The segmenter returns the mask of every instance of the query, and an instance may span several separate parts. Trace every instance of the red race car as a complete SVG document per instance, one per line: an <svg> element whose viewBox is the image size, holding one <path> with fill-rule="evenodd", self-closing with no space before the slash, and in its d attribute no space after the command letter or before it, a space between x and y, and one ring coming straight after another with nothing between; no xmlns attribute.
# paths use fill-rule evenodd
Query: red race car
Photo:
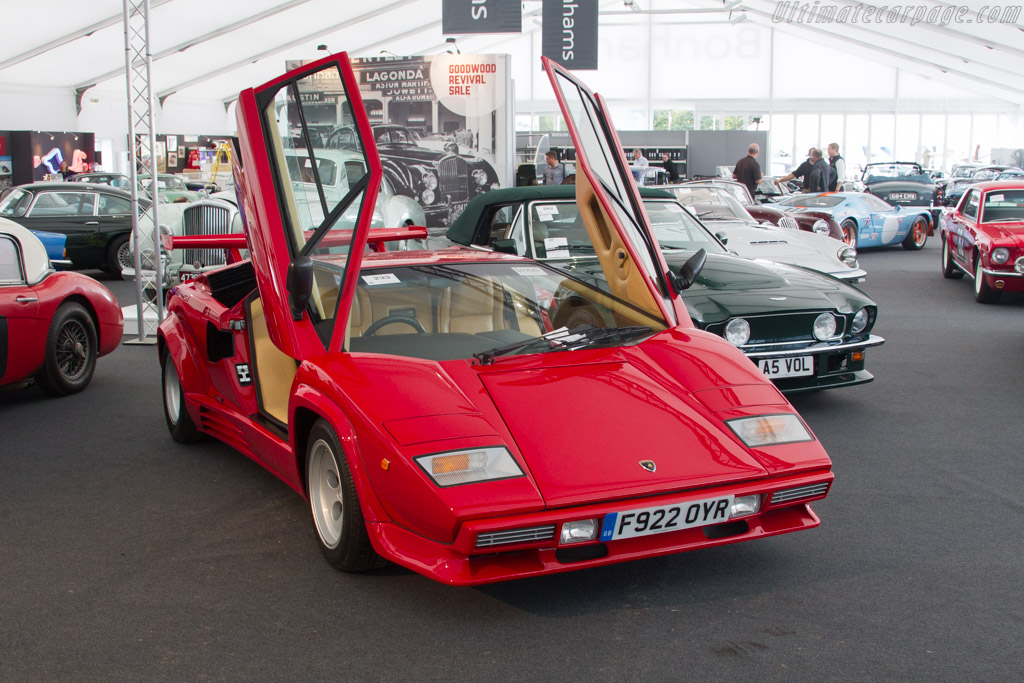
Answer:
<svg viewBox="0 0 1024 683"><path fill-rule="evenodd" d="M820 523L808 503L826 497L833 479L829 457L795 410L755 365L724 339L694 328L679 295L699 273L703 252L672 272L666 266L602 102L557 66L546 62L579 153L578 203L609 283L599 290L562 271L509 254L465 249L363 252L385 240L425 236L425 228L369 229L383 171L355 78L344 53L303 66L261 87L241 92L238 102L239 149L233 165L251 260L216 270L171 290L159 340L166 422L173 438L184 443L211 434L254 459L308 499L318 545L330 564L346 572L373 569L387 559L450 585L476 584L577 569L808 529ZM315 163L311 179L297 176L288 162L294 149L314 160L308 95L327 83L335 84L338 116L352 117L362 161L348 164L346 196L329 202ZM597 326L555 327L568 291L585 298L603 313Z"/></svg>
<svg viewBox="0 0 1024 683"><path fill-rule="evenodd" d="M97 358L116 349L123 335L123 318L120 306L108 289L91 278L75 272L55 272L40 241L32 232L9 220L0 218L0 385L22 383L34 378L43 390L54 396L65 396L85 389L93 375Z"/></svg>
<svg viewBox="0 0 1024 683"><path fill-rule="evenodd" d="M945 278L959 278L966 274L973 278L976 301L983 303L997 303L1004 291L1015 292L1024 291L1024 184L1018 181L983 182L970 186L954 210L946 210L941 219L942 246L941 269Z"/></svg>

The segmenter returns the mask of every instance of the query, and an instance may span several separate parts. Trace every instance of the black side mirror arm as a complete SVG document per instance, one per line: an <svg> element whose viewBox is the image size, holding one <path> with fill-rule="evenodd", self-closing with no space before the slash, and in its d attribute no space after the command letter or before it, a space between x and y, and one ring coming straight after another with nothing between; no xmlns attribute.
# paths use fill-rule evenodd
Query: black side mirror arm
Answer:
<svg viewBox="0 0 1024 683"><path fill-rule="evenodd" d="M310 302L314 280L312 260L306 255L300 255L289 264L287 272L286 287L289 294L290 313L295 321L301 320Z"/></svg>
<svg viewBox="0 0 1024 683"><path fill-rule="evenodd" d="M677 293L681 293L693 285L697 279L706 262L706 251L702 248L687 260L685 264L681 267L678 276L670 271L669 275L671 283Z"/></svg>

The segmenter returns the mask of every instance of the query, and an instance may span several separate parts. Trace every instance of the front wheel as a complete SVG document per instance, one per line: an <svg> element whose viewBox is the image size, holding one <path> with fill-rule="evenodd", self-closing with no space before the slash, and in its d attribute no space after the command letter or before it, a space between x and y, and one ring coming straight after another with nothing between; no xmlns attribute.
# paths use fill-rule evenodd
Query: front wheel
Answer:
<svg viewBox="0 0 1024 683"><path fill-rule="evenodd" d="M89 313L79 302L67 301L58 307L51 322L47 337L44 364L36 379L41 388L47 393L54 396L65 396L82 391L88 386L95 369L98 347L95 325Z"/></svg>
<svg viewBox="0 0 1024 683"><path fill-rule="evenodd" d="M948 238L942 235L943 247L942 245L941 268L943 277L947 279L959 279L963 277L964 273L953 263L948 242Z"/></svg>
<svg viewBox="0 0 1024 683"><path fill-rule="evenodd" d="M903 248L909 250L919 250L924 247L928 236L929 224L928 220L923 217L918 217L902 243Z"/></svg>
<svg viewBox="0 0 1024 683"><path fill-rule="evenodd" d="M977 302L986 304L997 303L1001 297L1001 292L990 287L985 281L984 277L982 260L980 254L976 253L974 275L975 283L974 281L975 298Z"/></svg>
<svg viewBox="0 0 1024 683"><path fill-rule="evenodd" d="M203 434L197 429L185 404L184 394L175 365L168 352L162 354L162 388L165 417L169 432L174 440L180 443L193 443L204 439Z"/></svg>
<svg viewBox="0 0 1024 683"><path fill-rule="evenodd" d="M374 569L383 565L384 561L374 550L369 538L355 485L338 438L329 424L321 419L314 426L309 435L306 456L306 486L314 525L321 551L329 563L337 569L347 572L360 572Z"/></svg>
<svg viewBox="0 0 1024 683"><path fill-rule="evenodd" d="M857 225L855 221L848 219L841 224L841 226L843 237L842 241L852 247L856 248L858 240L857 233Z"/></svg>

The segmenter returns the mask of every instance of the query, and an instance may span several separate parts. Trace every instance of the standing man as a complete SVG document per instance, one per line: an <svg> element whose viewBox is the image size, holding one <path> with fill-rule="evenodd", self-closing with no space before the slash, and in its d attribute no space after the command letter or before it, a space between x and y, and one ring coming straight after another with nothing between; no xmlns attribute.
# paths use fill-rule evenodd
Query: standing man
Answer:
<svg viewBox="0 0 1024 683"><path fill-rule="evenodd" d="M789 180L796 178L802 178L802 188L804 192L808 191L809 178L812 166L811 155L815 148L810 148L807 153L808 157L804 162L800 164L796 170L776 180L776 184L780 184Z"/></svg>
<svg viewBox="0 0 1024 683"><path fill-rule="evenodd" d="M631 171L637 183L643 186L645 179L647 170L649 166L649 161L643 154L640 148L634 148Z"/></svg>
<svg viewBox="0 0 1024 683"><path fill-rule="evenodd" d="M839 147L837 143L833 142L828 145L827 151L829 158L829 164L831 168L831 179L829 191L842 191L844 183L846 179L845 170L845 160L839 153Z"/></svg>
<svg viewBox="0 0 1024 683"><path fill-rule="evenodd" d="M829 164L824 161L822 153L820 149L815 148L811 150L812 168L808 178L808 187L807 192L815 193L828 191L831 173Z"/></svg>
<svg viewBox="0 0 1024 683"><path fill-rule="evenodd" d="M732 176L736 180L746 186L753 199L757 186L761 181L763 177L757 158L759 154L759 147L756 143L752 143L748 148L747 156L744 157L736 163Z"/></svg>
<svg viewBox="0 0 1024 683"><path fill-rule="evenodd" d="M557 153L553 150L549 150L545 155L546 166L543 170L542 180L544 185L560 185L564 179L564 166L559 162Z"/></svg>
<svg viewBox="0 0 1024 683"><path fill-rule="evenodd" d="M672 161L668 152L663 152L662 155L663 166L667 172L667 179L669 184L674 184L679 182L679 173L676 164Z"/></svg>

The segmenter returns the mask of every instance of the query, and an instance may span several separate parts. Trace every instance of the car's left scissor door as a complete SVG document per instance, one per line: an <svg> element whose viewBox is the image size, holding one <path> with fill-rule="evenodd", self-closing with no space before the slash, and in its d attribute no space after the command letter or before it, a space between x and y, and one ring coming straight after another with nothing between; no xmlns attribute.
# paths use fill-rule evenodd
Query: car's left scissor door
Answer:
<svg viewBox="0 0 1024 683"><path fill-rule="evenodd" d="M241 92L238 103L239 158L234 168L244 223L270 340L285 354L297 360L342 347L348 314L382 176L382 172L369 122L348 57L343 52L303 66L257 88ZM339 166L324 147L318 131L330 126L354 129L358 144L349 163ZM313 285L308 297L296 296L297 285L312 269ZM332 195L331 188L337 184L336 173L345 173L347 190L341 198Z"/></svg>

